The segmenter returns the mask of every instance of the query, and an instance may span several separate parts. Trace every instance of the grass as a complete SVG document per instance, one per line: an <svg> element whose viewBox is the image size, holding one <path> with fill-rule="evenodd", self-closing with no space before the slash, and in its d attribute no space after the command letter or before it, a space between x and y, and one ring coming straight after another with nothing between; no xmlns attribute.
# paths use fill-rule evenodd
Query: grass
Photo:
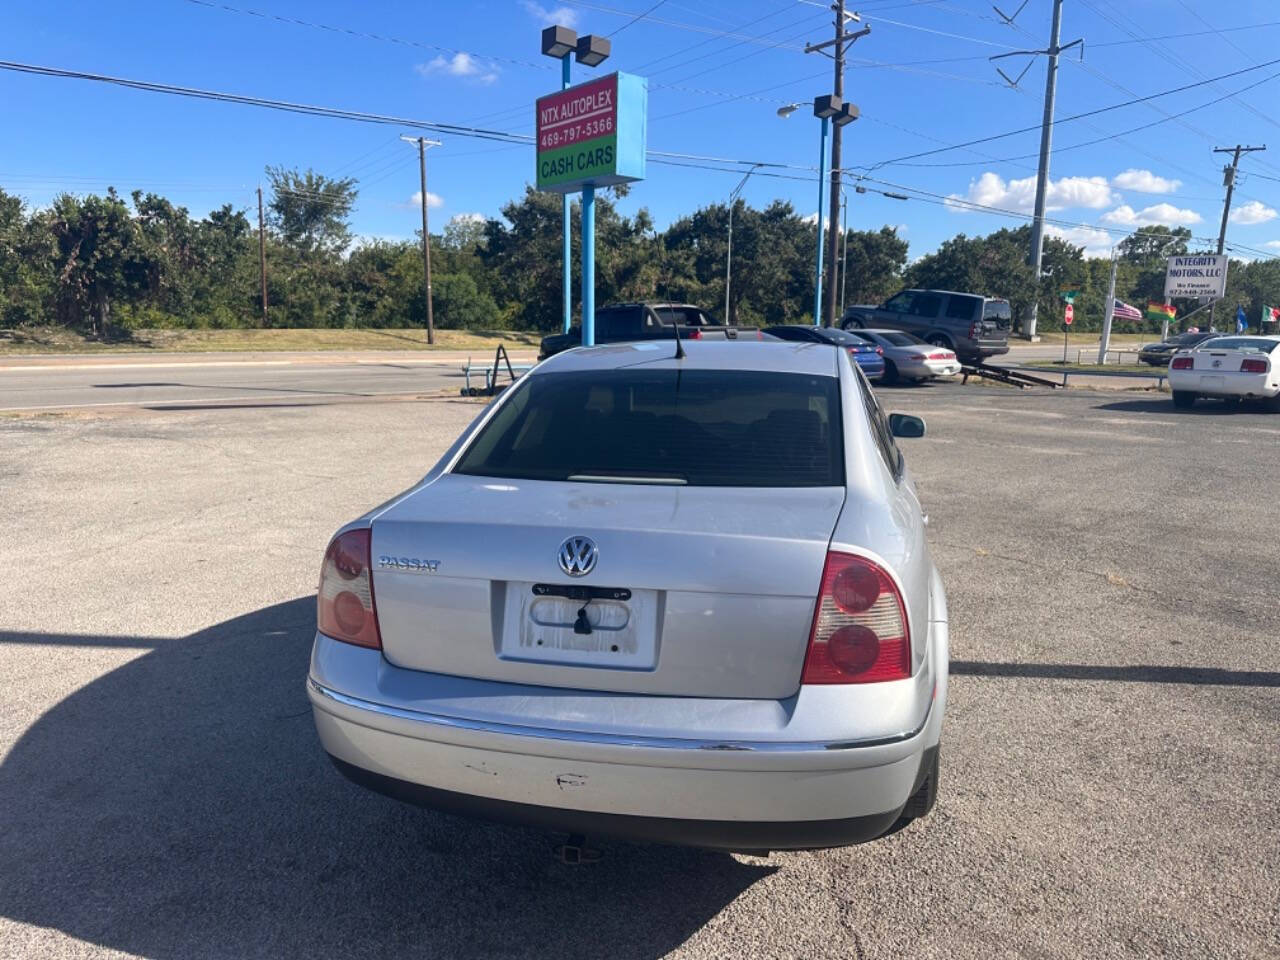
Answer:
<svg viewBox="0 0 1280 960"><path fill-rule="evenodd" d="M20 328L0 331L0 356L47 354L193 352L429 350L492 352L501 343L511 351L527 352L538 345L542 334L508 331L486 332L436 330L434 346L427 345L424 331L407 329L314 329L134 330L104 338L96 338L61 328Z"/></svg>
<svg viewBox="0 0 1280 960"><path fill-rule="evenodd" d="M1040 368L1049 371L1076 373L1104 373L1108 374L1123 373L1139 373L1154 376L1167 372L1162 368L1144 364L1116 364L1112 363L1101 365L1094 363L1078 363L1070 362L1064 365L1059 361L1040 359L1027 361L1020 366Z"/></svg>
<svg viewBox="0 0 1280 960"><path fill-rule="evenodd" d="M1159 333L1113 333L1109 340L1109 349L1134 349L1147 343L1160 341ZM1086 349L1091 346L1096 349L1100 341L1100 332L1072 332L1068 344L1068 350ZM1040 338L1039 346L1054 345L1061 346L1065 340L1061 330L1037 333ZM1011 336L1009 341L1011 346L1026 345L1027 341L1023 340L1016 334Z"/></svg>

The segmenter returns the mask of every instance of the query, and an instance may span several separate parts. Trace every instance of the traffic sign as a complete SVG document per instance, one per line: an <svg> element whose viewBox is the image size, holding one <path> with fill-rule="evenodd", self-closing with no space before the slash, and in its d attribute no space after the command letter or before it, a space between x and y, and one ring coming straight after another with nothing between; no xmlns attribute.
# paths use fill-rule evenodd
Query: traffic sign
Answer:
<svg viewBox="0 0 1280 960"><path fill-rule="evenodd" d="M1064 318L1065 324L1069 326L1073 323L1073 317L1074 309L1072 304L1069 301L1065 307Z"/></svg>

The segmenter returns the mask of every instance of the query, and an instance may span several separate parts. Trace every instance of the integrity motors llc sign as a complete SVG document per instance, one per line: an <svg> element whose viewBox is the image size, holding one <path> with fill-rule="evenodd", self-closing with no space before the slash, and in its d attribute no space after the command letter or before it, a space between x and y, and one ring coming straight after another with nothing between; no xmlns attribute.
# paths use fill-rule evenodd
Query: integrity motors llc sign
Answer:
<svg viewBox="0 0 1280 960"><path fill-rule="evenodd" d="M576 192L586 185L601 187L643 179L645 171L647 84L644 78L622 73L616 73L538 99L536 103L537 135L536 158L536 182L538 189L561 193Z"/></svg>
<svg viewBox="0 0 1280 960"><path fill-rule="evenodd" d="M1168 257L1164 293L1166 301L1176 297L1191 298L1220 298L1224 297L1229 257L1225 255L1189 255Z"/></svg>

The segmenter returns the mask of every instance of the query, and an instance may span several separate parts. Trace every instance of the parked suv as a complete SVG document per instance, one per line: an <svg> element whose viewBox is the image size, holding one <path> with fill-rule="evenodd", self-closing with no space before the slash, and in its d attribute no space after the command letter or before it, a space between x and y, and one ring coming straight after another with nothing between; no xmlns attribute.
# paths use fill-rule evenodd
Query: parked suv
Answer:
<svg viewBox="0 0 1280 960"><path fill-rule="evenodd" d="M953 350L962 362L978 362L985 358L1007 353L1012 314L1007 300L949 291L910 289L898 293L880 306L851 306L845 312L841 321L841 328L892 328L910 333L932 344Z"/></svg>
<svg viewBox="0 0 1280 960"><path fill-rule="evenodd" d="M595 344L601 344L656 339L674 339L676 326L682 339L737 339L741 333L752 339L757 339L757 329L718 324L697 306L680 303L655 302L610 304L595 311ZM582 332L578 325L566 333L548 335L541 342L539 361L564 350L582 345Z"/></svg>

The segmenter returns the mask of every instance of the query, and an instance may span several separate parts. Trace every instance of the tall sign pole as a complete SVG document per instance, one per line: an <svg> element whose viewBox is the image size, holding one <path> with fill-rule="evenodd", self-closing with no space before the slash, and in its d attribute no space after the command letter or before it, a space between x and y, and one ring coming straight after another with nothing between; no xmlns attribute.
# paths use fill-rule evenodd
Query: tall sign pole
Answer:
<svg viewBox="0 0 1280 960"><path fill-rule="evenodd" d="M562 249L562 299L563 303L562 332L567 334L571 328L572 316L571 292L572 284L571 243L571 211L572 203L569 195L562 195L562 216L563 226ZM562 58L562 90L567 90L571 84L571 54L567 53Z"/></svg>

